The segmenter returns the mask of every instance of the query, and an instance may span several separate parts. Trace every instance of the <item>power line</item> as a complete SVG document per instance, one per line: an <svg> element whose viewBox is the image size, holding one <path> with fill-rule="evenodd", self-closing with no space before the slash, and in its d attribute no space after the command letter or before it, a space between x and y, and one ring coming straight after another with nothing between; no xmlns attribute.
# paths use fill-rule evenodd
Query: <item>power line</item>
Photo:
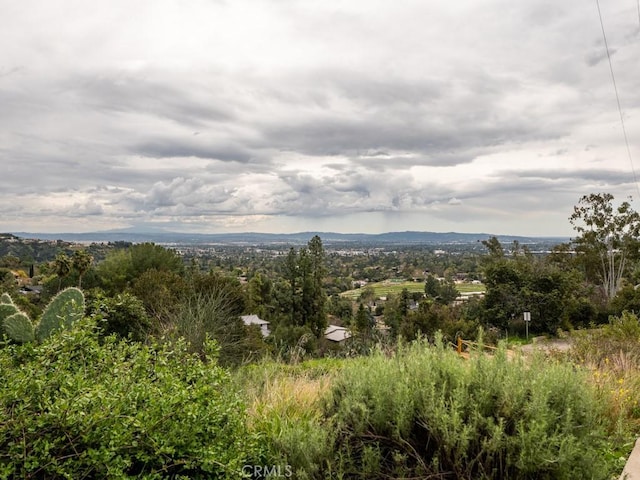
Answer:
<svg viewBox="0 0 640 480"><path fill-rule="evenodd" d="M596 0L596 3L604 41L605 48L607 55L612 80L615 93L618 110L627 152L638 196L640 199L640 187L639 187L636 173L632 157L625 125L620 101L617 86L607 39L602 16L599 1L600 0ZM638 4L639 20L640 22L640 0L638 0Z"/></svg>

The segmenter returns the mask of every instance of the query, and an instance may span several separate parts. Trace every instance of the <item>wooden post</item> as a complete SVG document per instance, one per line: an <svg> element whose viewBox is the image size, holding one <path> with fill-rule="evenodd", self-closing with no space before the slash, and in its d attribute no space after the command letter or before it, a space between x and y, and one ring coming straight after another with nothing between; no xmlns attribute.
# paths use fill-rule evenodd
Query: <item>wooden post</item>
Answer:
<svg viewBox="0 0 640 480"><path fill-rule="evenodd" d="M457 338L457 352L458 354L462 354L462 348L463 344L462 339L459 335Z"/></svg>

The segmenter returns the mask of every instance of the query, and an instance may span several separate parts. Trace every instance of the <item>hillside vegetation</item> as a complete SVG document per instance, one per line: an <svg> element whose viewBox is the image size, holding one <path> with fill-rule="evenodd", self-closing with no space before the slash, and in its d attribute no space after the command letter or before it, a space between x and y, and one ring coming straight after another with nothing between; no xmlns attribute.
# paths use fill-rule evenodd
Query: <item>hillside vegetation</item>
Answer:
<svg viewBox="0 0 640 480"><path fill-rule="evenodd" d="M153 243L81 246L55 242L44 245L3 237L11 252L27 251L26 257L0 256L0 479L141 478L255 478L345 479L434 478L450 479L615 478L640 429L640 288L640 217L625 201L616 207L610 194L594 194L582 197L569 220L579 235L569 244L555 245L550 252L533 252L517 242L505 247L495 237L449 251L422 245L326 250L317 235L304 246L169 249ZM548 352L547 356L507 354L503 341L529 342L528 335L569 336L569 352ZM453 346L459 337L496 346L492 355L481 349L462 360ZM484 290L483 295L461 297L461 289ZM38 261L41 246L48 260ZM355 284L365 285L354 293L349 292Z"/></svg>

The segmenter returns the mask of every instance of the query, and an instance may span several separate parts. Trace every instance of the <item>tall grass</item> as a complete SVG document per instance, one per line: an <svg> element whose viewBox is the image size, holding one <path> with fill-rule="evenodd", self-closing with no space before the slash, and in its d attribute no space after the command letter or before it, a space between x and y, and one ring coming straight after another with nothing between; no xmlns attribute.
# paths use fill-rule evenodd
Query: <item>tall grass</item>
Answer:
<svg viewBox="0 0 640 480"><path fill-rule="evenodd" d="M609 389L593 381L593 371L565 359L549 359L540 354L526 357L508 355L503 346L493 355L474 350L466 361L438 338L434 345L421 341L399 346L393 353L378 351L369 356L356 359L306 362L294 366L267 362L243 369L235 375L248 397L250 431L263 439L263 455L268 464L290 465L296 479L387 479L391 478L488 479L609 479L622 469L615 442L610 439L613 418L621 413L611 410Z"/></svg>
<svg viewBox="0 0 640 480"><path fill-rule="evenodd" d="M592 381L595 386L600 402L604 405L609 435L619 443L631 443L633 438L640 434L640 322L635 314L625 312L619 317L611 317L609 323L597 329L574 332L574 343L571 353L572 359L592 371Z"/></svg>
<svg viewBox="0 0 640 480"><path fill-rule="evenodd" d="M331 450L331 430L325 427L323 417L321 400L329 390L331 380L341 363L334 359L304 361L296 365L289 365L270 360L266 360L256 365L246 366L235 373L236 381L244 392L248 407L249 430L256 433L262 440L262 455L265 463L269 465L295 467L295 479L319 478L328 461L327 455Z"/></svg>

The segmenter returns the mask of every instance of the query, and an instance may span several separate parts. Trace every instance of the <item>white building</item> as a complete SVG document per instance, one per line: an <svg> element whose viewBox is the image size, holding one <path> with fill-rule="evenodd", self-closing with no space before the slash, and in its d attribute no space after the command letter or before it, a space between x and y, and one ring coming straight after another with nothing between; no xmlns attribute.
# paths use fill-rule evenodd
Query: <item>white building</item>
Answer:
<svg viewBox="0 0 640 480"><path fill-rule="evenodd" d="M352 335L348 329L344 327L334 325L330 325L325 329L324 336L327 340L335 342L341 342L351 337Z"/></svg>
<svg viewBox="0 0 640 480"><path fill-rule="evenodd" d="M253 314L249 315L240 316L245 325L249 326L250 325L258 325L264 338L270 335L269 322L261 319L257 315Z"/></svg>

